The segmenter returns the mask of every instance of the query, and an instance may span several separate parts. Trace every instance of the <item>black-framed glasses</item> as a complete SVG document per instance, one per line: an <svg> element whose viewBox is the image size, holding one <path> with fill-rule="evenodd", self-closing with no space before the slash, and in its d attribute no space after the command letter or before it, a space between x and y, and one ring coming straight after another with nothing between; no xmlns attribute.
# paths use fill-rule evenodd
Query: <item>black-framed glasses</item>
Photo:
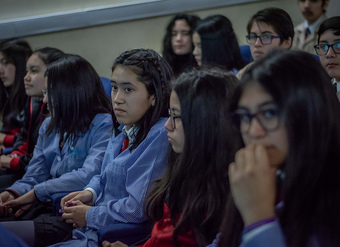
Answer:
<svg viewBox="0 0 340 247"><path fill-rule="evenodd" d="M176 129L176 119L180 119L182 117L180 116L173 116L172 111L171 113L171 109L168 110L168 111L171 124L173 129Z"/></svg>
<svg viewBox="0 0 340 247"><path fill-rule="evenodd" d="M258 36L257 34L250 34L246 36L247 43L252 44L252 45L256 43L257 39L259 38L262 44L263 45L267 45L271 44L273 39L276 38L280 38L280 36L275 36L268 34L262 34Z"/></svg>
<svg viewBox="0 0 340 247"><path fill-rule="evenodd" d="M238 129L242 132L240 133L248 133L253 119L255 118L263 129L268 132L276 130L280 125L281 123L281 113L278 109L274 108L270 108L272 109L267 109L258 111L255 113L251 113L241 109L236 110L235 112L231 114L231 115L233 122Z"/></svg>
<svg viewBox="0 0 340 247"><path fill-rule="evenodd" d="M330 48L332 48L334 53L339 54L340 54L340 42L336 42L338 43L328 44L319 44L314 46L315 50L318 55L326 55L328 52Z"/></svg>

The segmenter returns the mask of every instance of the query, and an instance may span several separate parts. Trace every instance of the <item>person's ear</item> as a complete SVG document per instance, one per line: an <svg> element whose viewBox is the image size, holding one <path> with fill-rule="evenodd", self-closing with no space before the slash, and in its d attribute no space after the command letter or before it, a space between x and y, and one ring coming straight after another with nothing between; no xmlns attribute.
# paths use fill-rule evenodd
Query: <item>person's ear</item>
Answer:
<svg viewBox="0 0 340 247"><path fill-rule="evenodd" d="M291 47L292 43L292 38L290 37L287 39L282 41L281 45L279 45L283 48L288 49Z"/></svg>
<svg viewBox="0 0 340 247"><path fill-rule="evenodd" d="M328 6L329 2L329 0L325 0L325 1L322 6L324 12L325 12Z"/></svg>
<svg viewBox="0 0 340 247"><path fill-rule="evenodd" d="M155 105L156 98L155 95L151 95L150 98L152 107L156 106Z"/></svg>

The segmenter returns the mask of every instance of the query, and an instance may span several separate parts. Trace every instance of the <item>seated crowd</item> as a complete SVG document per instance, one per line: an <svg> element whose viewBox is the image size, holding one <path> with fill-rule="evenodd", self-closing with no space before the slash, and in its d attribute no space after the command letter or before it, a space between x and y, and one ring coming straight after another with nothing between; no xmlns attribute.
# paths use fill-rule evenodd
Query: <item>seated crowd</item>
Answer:
<svg viewBox="0 0 340 247"><path fill-rule="evenodd" d="M162 55L150 49L133 49L122 52L113 62L111 69L111 95L104 90L104 78L100 77L90 63L78 55L65 53L56 48L46 47L33 51L25 39L17 38L0 41L0 116L2 122L0 136L0 245L17 246L95 246L111 247L142 246L220 246L335 247L340 245L340 195L336 192L340 185L340 152L340 16L326 18L325 11L329 0L314 0L312 4L320 3L320 13L314 18L306 19L306 29L317 29L313 50L302 50L300 27L295 28L288 13L278 8L266 8L255 13L248 22L246 36L253 62L247 64L239 45L230 20L222 15L214 15L201 19L195 15L179 14L173 17L166 29ZM111 238L101 238L99 232L108 226L116 226L127 230ZM301 11L308 7L309 0L298 0ZM143 235L135 231L144 228ZM305 42L311 42L306 35Z"/></svg>

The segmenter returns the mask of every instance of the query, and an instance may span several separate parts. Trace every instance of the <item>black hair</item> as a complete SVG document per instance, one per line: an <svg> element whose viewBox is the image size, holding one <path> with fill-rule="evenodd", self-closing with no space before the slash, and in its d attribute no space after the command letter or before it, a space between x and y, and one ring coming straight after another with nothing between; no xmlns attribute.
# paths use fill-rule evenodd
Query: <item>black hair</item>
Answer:
<svg viewBox="0 0 340 247"><path fill-rule="evenodd" d="M250 34L253 23L258 22L262 22L267 24L273 27L274 31L280 36L280 41L282 42L291 38L292 41L294 37L294 26L291 18L287 12L279 8L275 8L273 7L271 8L267 8L259 11L250 19L248 23L247 28L248 35Z"/></svg>
<svg viewBox="0 0 340 247"><path fill-rule="evenodd" d="M49 47L46 47L35 50L34 50L33 54L36 54L44 63L47 66L52 63L56 61L65 55L62 51L56 48Z"/></svg>
<svg viewBox="0 0 340 247"><path fill-rule="evenodd" d="M256 61L252 67L246 72L235 91L230 111L235 111L243 91L250 83L258 83L264 90L270 94L282 113L283 124L287 131L289 146L288 154L282 169L285 175L282 182L282 187L277 190L282 191L283 207L278 211L277 216L284 232L288 246L307 246L307 242L313 235L318 241L320 246L337 246L340 242L340 237L338 233L340 218L338 210L340 206L340 193L334 193L334 188L340 187L340 167L338 163L340 156L339 150L340 144L340 106L326 72L318 61L311 55L301 51L275 50ZM243 225L242 220L234 205L229 205L226 218L222 228L222 234L220 246L238 246Z"/></svg>
<svg viewBox="0 0 340 247"><path fill-rule="evenodd" d="M329 18L322 22L319 28L318 33L318 43L320 42L320 38L323 33L329 30L331 30L336 36L340 36L340 16L336 16Z"/></svg>
<svg viewBox="0 0 340 247"><path fill-rule="evenodd" d="M176 14L170 21L166 29L166 34L163 40L163 49L162 54L165 60L168 62L172 69L175 76L177 76L184 71L187 67L194 67L197 65L194 57L191 52L185 55L177 55L173 52L172 43L172 30L177 20L185 20L190 28L190 34L191 36L200 18L194 15L184 14Z"/></svg>
<svg viewBox="0 0 340 247"><path fill-rule="evenodd" d="M45 73L47 77L47 83L48 101L50 108L51 120L46 130L47 135L54 131L62 136L66 135L65 141L69 136L72 140L78 135L86 132L90 128L93 118L100 113L112 113L112 105L109 98L105 92L99 76L90 63L78 55L66 54L56 61L49 65Z"/></svg>
<svg viewBox="0 0 340 247"><path fill-rule="evenodd" d="M15 78L12 86L6 89L1 81L0 94L1 98L0 103L0 112L4 114L14 111L20 113L24 109L26 102L27 96L25 92L24 79L26 72L26 63L32 52L30 45L24 39L20 38L13 39L9 39L1 41L0 46L0 51L4 56L7 62L13 64L15 67Z"/></svg>
<svg viewBox="0 0 340 247"><path fill-rule="evenodd" d="M233 74L216 69L204 69L181 74L173 83L173 90L178 96L181 108L181 119L184 131L184 151L180 154L176 154L172 151L169 157L167 169L162 178L158 180L148 196L145 205L145 213L153 222L161 219L163 215L163 206L164 200L169 207L174 228L173 241L179 246L177 236L191 228L198 246L205 246L212 242L218 230L227 197L229 193L228 177L227 173L228 165L232 160L237 149L237 144L227 116L228 106L234 88L238 81ZM182 214L178 222L178 214Z"/></svg>
<svg viewBox="0 0 340 247"><path fill-rule="evenodd" d="M112 66L112 73L118 64L130 70L137 75L138 80L145 85L149 95L155 95L155 105L148 110L140 120L135 124L139 126L139 128L135 141L130 149L131 150L137 147L146 137L152 126L162 117L168 117L169 95L170 87L169 83L172 78L172 70L168 63L156 52L150 49L135 49L124 52L116 58ZM120 124L116 120L114 124L116 131L119 125Z"/></svg>
<svg viewBox="0 0 340 247"><path fill-rule="evenodd" d="M201 41L202 55L202 64L219 65L229 70L237 69L237 70L241 69L244 65L241 55L237 39L235 34L231 23L229 19L222 15L213 15L205 18L199 22L194 31L198 33L200 37Z"/></svg>

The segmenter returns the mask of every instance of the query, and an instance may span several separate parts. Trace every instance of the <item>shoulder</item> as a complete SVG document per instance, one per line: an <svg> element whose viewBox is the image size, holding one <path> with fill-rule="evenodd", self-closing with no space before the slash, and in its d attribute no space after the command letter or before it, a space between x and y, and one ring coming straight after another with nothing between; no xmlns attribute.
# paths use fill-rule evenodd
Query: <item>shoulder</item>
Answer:
<svg viewBox="0 0 340 247"><path fill-rule="evenodd" d="M297 25L294 29L295 32L303 32L304 30L304 22L301 22L301 23Z"/></svg>
<svg viewBox="0 0 340 247"><path fill-rule="evenodd" d="M254 64L254 62L252 62L248 64L240 70L239 71L237 74L237 77L240 81L245 72L249 69L252 64Z"/></svg>
<svg viewBox="0 0 340 247"><path fill-rule="evenodd" d="M164 127L165 122L166 124L167 118L162 118L160 119L159 119L157 123L151 128L148 135L151 134L159 133L163 133L163 132L167 133L166 129Z"/></svg>
<svg viewBox="0 0 340 247"><path fill-rule="evenodd" d="M100 113L96 115L92 121L92 124L96 125L100 124L101 125L112 125L113 123L112 119L112 115L108 113Z"/></svg>

